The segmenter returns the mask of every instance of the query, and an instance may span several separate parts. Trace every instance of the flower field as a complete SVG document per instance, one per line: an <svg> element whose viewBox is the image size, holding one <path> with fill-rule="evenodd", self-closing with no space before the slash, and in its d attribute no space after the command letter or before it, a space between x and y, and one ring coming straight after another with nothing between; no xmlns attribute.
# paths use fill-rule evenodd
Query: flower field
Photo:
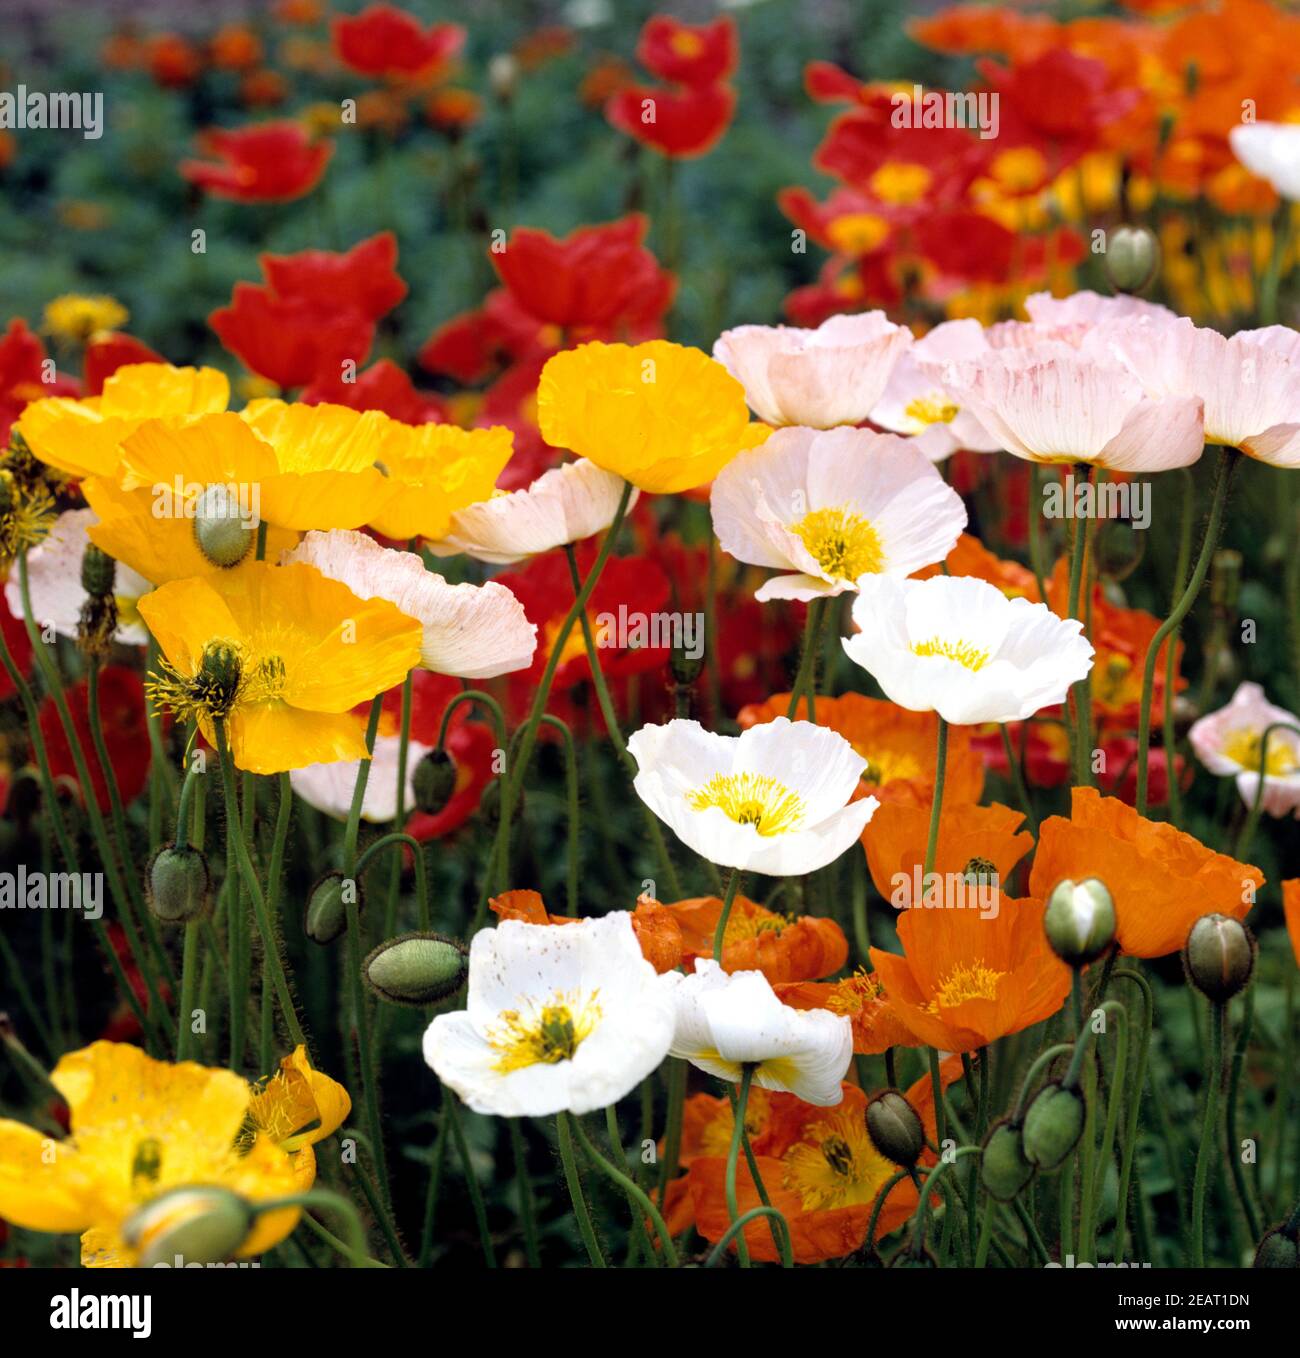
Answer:
<svg viewBox="0 0 1300 1358"><path fill-rule="evenodd" d="M1294 1269L1300 1266L1300 273L1300 12L1267 0L938 7L737 2L663 12L619 0L465 6L277 0L264 6L15 6L0 64L0 1269L258 1268L306 1279L314 1269L939 1269Z"/></svg>

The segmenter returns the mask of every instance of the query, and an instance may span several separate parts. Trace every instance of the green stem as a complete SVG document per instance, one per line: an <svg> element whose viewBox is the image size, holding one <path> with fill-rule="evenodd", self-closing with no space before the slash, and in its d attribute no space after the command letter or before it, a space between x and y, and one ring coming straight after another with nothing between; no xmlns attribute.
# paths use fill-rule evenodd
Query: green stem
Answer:
<svg viewBox="0 0 1300 1358"><path fill-rule="evenodd" d="M733 868L729 877L713 941L713 959L721 965L726 930L732 908L737 895L742 875L741 869Z"/></svg>
<svg viewBox="0 0 1300 1358"><path fill-rule="evenodd" d="M739 1092L734 1112L732 1133L726 1165L725 1190L730 1224L734 1224L739 1216L736 1183L737 1166L744 1128L749 1092L755 1069L754 1065L746 1063L743 1068ZM741 1268L750 1268L750 1258L747 1244L743 1232L736 1236L737 1253Z"/></svg>
<svg viewBox="0 0 1300 1358"><path fill-rule="evenodd" d="M1225 1004L1211 1001L1211 1033L1208 1049L1204 1116L1196 1163L1192 1208L1192 1267L1205 1268L1204 1216L1206 1196L1209 1188L1211 1167L1219 1144L1219 1098L1226 1055L1226 1041Z"/></svg>
<svg viewBox="0 0 1300 1358"><path fill-rule="evenodd" d="M1246 991L1244 1015L1233 1053L1226 1111L1227 1139L1227 1156L1235 1188L1247 1221L1250 1238L1258 1241L1262 1230L1261 1220L1243 1170L1237 1133L1237 1117L1240 1083L1254 1020L1255 996L1254 986Z"/></svg>
<svg viewBox="0 0 1300 1358"><path fill-rule="evenodd" d="M649 1216L661 1243L669 1266L677 1267L678 1257L670 1235L660 1213L648 1196L633 1180L602 1156L585 1132L580 1121L575 1118L572 1125L577 1138L585 1153L594 1166L621 1188L631 1203L637 1206Z"/></svg>
<svg viewBox="0 0 1300 1358"><path fill-rule="evenodd" d="M1166 760L1170 820L1176 827L1180 826L1182 816L1181 795L1176 774L1176 743L1173 713L1177 646L1175 637L1167 643L1163 708L1163 738ZM1171 609L1175 606L1185 586L1191 553L1191 537L1194 514L1195 479L1189 468L1179 468L1182 490L1179 535Z"/></svg>
<svg viewBox="0 0 1300 1358"><path fill-rule="evenodd" d="M945 778L948 741L948 722L939 714L938 721L936 760L935 787L931 810L923 872L921 884L923 898L925 893L928 879L933 871L939 834Z"/></svg>
<svg viewBox="0 0 1300 1358"><path fill-rule="evenodd" d="M568 917L575 918L579 916L580 828L579 780L576 749L571 730L565 720L550 714L544 714L542 722L560 733L565 755L565 772L567 839L566 901Z"/></svg>
<svg viewBox="0 0 1300 1358"><path fill-rule="evenodd" d="M527 1169L526 1147L522 1133L520 1119L511 1117L508 1121L519 1196L520 1215L523 1228L526 1256L529 1268L537 1268L541 1266L534 1201L531 1183Z"/></svg>
<svg viewBox="0 0 1300 1358"><path fill-rule="evenodd" d="M1277 730L1288 730L1300 736L1300 726L1285 721L1271 722L1264 730L1260 739L1259 774L1251 805L1234 850L1234 857L1239 861L1245 861L1244 855L1249 852L1262 814L1263 795L1266 778L1268 743L1273 732Z"/></svg>
<svg viewBox="0 0 1300 1358"><path fill-rule="evenodd" d="M823 596L812 600L807 604L805 625L800 661L791 694L787 718L793 721L797 716L800 699L806 696L808 700L808 720L815 721L815 705L816 664L820 641L820 636L829 600Z"/></svg>
<svg viewBox="0 0 1300 1358"><path fill-rule="evenodd" d="M592 1267L605 1268L606 1264L596 1237L584 1195L572 1145L571 1115L566 1112L560 1112L556 1114L557 1141L564 1174L572 1203L575 1217Z"/></svg>

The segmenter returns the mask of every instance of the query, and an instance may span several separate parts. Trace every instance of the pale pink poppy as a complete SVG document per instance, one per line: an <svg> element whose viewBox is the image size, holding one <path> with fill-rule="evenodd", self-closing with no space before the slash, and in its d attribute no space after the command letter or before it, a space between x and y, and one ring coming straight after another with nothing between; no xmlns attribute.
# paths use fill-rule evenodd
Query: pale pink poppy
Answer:
<svg viewBox="0 0 1300 1358"><path fill-rule="evenodd" d="M713 356L744 387L748 404L760 420L775 426L799 425L819 429L861 424L882 396L895 363L913 342L910 329L891 323L881 310L859 314L833 316L816 329L746 325L724 332L714 345Z"/></svg>
<svg viewBox="0 0 1300 1358"><path fill-rule="evenodd" d="M1300 813L1300 718L1268 702L1260 685L1246 681L1240 685L1227 705L1199 719L1189 730L1189 740L1199 760L1213 775L1234 777L1242 800L1248 807L1253 805L1263 772L1262 810L1276 817ZM1271 730L1265 753L1263 739L1266 729L1281 722L1286 728Z"/></svg>

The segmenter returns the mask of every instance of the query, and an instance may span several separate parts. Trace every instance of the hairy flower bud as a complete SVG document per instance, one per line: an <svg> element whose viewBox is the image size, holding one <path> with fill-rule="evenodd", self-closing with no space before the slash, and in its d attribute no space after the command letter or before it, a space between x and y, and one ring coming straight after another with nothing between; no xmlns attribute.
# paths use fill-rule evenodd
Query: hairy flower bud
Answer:
<svg viewBox="0 0 1300 1358"><path fill-rule="evenodd" d="M216 1186L185 1186L160 1194L133 1213L123 1224L122 1235L127 1244L137 1251L139 1266L147 1268L163 1264L172 1265L178 1256L183 1263L220 1263L232 1257L253 1229L254 1213L247 1202L229 1189Z"/></svg>
<svg viewBox="0 0 1300 1358"><path fill-rule="evenodd" d="M435 1003L454 994L464 983L468 971L467 950L459 941L433 933L410 933L386 941L373 950L364 961L362 971L364 979L380 998L391 1003L418 1006Z"/></svg>
<svg viewBox="0 0 1300 1358"><path fill-rule="evenodd" d="M434 748L417 763L413 777L414 798L417 809L426 814L437 815L446 807L455 791L457 779L457 767L450 755L443 749Z"/></svg>
<svg viewBox="0 0 1300 1358"><path fill-rule="evenodd" d="M1225 1003L1244 988L1251 978L1255 964L1256 944L1251 932L1241 921L1216 913L1206 915L1197 920L1189 932L1183 955L1185 969L1193 985L1215 1003Z"/></svg>
<svg viewBox="0 0 1300 1358"><path fill-rule="evenodd" d="M114 591L116 575L116 563L114 559L92 543L87 546L82 559L81 572L81 584L86 593L94 598L112 597Z"/></svg>
<svg viewBox="0 0 1300 1358"><path fill-rule="evenodd" d="M887 1090L876 1095L868 1102L865 1115L868 1134L873 1145L880 1154L893 1163L908 1168L914 1166L925 1147L924 1127L921 1119L907 1099L896 1090Z"/></svg>
<svg viewBox="0 0 1300 1358"><path fill-rule="evenodd" d="M172 844L163 846L154 857L149 870L149 908L158 919L168 923L186 923L201 918L209 899L209 871L203 851L189 845Z"/></svg>
<svg viewBox="0 0 1300 1358"><path fill-rule="evenodd" d="M1054 1082L1044 1086L1033 1099L1025 1115L1023 1127L1023 1146L1025 1157L1035 1167L1050 1170L1061 1164L1079 1141L1083 1129L1086 1110L1084 1098L1079 1091Z"/></svg>
<svg viewBox="0 0 1300 1358"><path fill-rule="evenodd" d="M252 550L256 537L255 524L246 516L241 505L224 485L210 485L199 496L194 508L194 534L199 547L207 559L217 566L228 568L235 566Z"/></svg>
<svg viewBox="0 0 1300 1358"><path fill-rule="evenodd" d="M1286 1225L1271 1228L1261 1239L1252 1264L1253 1268L1295 1268L1300 1266L1300 1249L1295 1231L1289 1231Z"/></svg>
<svg viewBox="0 0 1300 1358"><path fill-rule="evenodd" d="M1116 927L1116 915L1112 896L1105 884L1097 878L1087 878L1078 882L1068 879L1061 880L1050 894L1044 915L1044 928L1049 944L1058 957L1073 967L1086 966L1107 951L1114 939Z"/></svg>
<svg viewBox="0 0 1300 1358"><path fill-rule="evenodd" d="M1116 292L1129 293L1139 292L1149 283L1159 267L1160 259L1160 247L1153 233L1145 227L1122 226L1110 232L1105 253L1105 272Z"/></svg>
<svg viewBox="0 0 1300 1358"><path fill-rule="evenodd" d="M990 1196L1001 1202L1010 1202L1021 1191L1033 1176L1034 1167L1026 1157L1023 1142L1023 1131L1021 1126L1009 1120L1002 1120L991 1127L984 1141L981 1159L981 1179Z"/></svg>
<svg viewBox="0 0 1300 1358"><path fill-rule="evenodd" d="M320 878L310 891L304 913L304 931L307 937L317 944L326 945L338 938L347 928L347 903L345 892L354 892L358 912L363 907L364 899L359 882L344 877L342 873L335 871Z"/></svg>

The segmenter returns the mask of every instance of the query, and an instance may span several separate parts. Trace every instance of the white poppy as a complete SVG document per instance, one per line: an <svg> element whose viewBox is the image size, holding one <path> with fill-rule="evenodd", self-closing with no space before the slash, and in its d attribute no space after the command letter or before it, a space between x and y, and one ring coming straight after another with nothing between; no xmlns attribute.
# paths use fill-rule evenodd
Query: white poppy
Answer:
<svg viewBox="0 0 1300 1358"><path fill-rule="evenodd" d="M755 1066L753 1082L764 1089L789 1092L808 1104L831 1107L842 1102L842 1082L854 1054L850 1017L825 1010L796 1010L782 1003L763 973L754 971L727 973L712 959L699 959L692 974L670 973L664 977L676 999L676 1024L670 1053L722 1079L739 1084L745 1066Z"/></svg>
<svg viewBox="0 0 1300 1358"><path fill-rule="evenodd" d="M477 1112L507 1117L544 1116L566 1111L579 1115L615 1104L658 1067L668 1053L675 1027L675 997L643 955L626 910L564 926L535 925L509 920L474 935L469 954L467 1009L435 1017L424 1036L422 1052L437 1076Z"/></svg>
<svg viewBox="0 0 1300 1358"><path fill-rule="evenodd" d="M1044 707L1063 702L1071 686L1090 672L1094 653L1077 619L1062 619L1044 605L1020 598L1010 599L998 588L976 577L938 576L921 581L874 577L862 579L852 615L859 633L842 641L847 654L876 678L888 699L912 711L935 711L949 723L965 725L1024 720Z"/></svg>
<svg viewBox="0 0 1300 1358"><path fill-rule="evenodd" d="M1198 719L1189 730L1189 740L1200 762L1215 776L1234 776L1244 804L1253 806L1263 772L1262 810L1277 818L1293 813L1300 819L1300 736L1295 729L1276 729L1269 732L1265 764L1261 764L1264 731L1276 723L1287 723L1289 728L1300 728L1300 717L1268 702L1260 684L1248 682L1240 684L1228 705Z"/></svg>
<svg viewBox="0 0 1300 1358"><path fill-rule="evenodd" d="M311 765L289 771L292 789L302 800L316 809L339 820L345 820L349 813L360 764L359 759ZM375 742L360 818L373 824L393 821L397 812L397 779L401 737L378 735ZM413 782L416 765L433 748L412 740L408 742L405 806L409 812L415 805Z"/></svg>
<svg viewBox="0 0 1300 1358"><path fill-rule="evenodd" d="M633 785L640 798L691 848L714 863L775 876L808 874L830 863L858 839L879 803L872 796L849 802L867 762L836 732L802 721L793 723L782 717L750 728L737 737L719 736L704 729L698 722L678 719L661 726L644 726L627 743L640 768Z"/></svg>
<svg viewBox="0 0 1300 1358"><path fill-rule="evenodd" d="M438 673L471 679L488 678L529 667L536 645L536 625L528 621L522 604L510 590L498 583L452 585L426 567L418 554L384 547L365 534L350 530L309 531L297 546L284 554L281 562L304 561L328 577L344 583L361 599L384 598L423 626L421 666Z"/></svg>
<svg viewBox="0 0 1300 1358"><path fill-rule="evenodd" d="M816 329L746 325L723 332L713 347L713 356L744 387L748 404L761 421L776 426L797 425L820 429L862 423L881 397L894 364L913 341L910 330L889 321L882 310L832 317Z"/></svg>
<svg viewBox="0 0 1300 1358"><path fill-rule="evenodd" d="M711 495L713 526L723 550L743 562L795 572L770 579L756 591L756 599L793 598L805 601L854 589L858 577L870 573L908 574L945 558L968 523L962 498L947 485L915 442L853 428L822 432L800 427L777 430L760 446L737 455L715 478Z"/></svg>
<svg viewBox="0 0 1300 1358"><path fill-rule="evenodd" d="M1253 174L1268 181L1280 196L1290 201L1300 201L1300 124L1288 123L1258 122L1231 127L1229 134L1230 147L1237 160Z"/></svg>
<svg viewBox="0 0 1300 1358"><path fill-rule="evenodd" d="M587 538L609 527L616 512L625 484L624 479L582 458L545 472L525 489L502 493L453 513L450 530L444 538L427 544L432 552L442 557L462 553L491 564L507 564ZM629 510L636 498L635 492L629 501Z"/></svg>
<svg viewBox="0 0 1300 1358"><path fill-rule="evenodd" d="M46 538L28 553L29 592L35 621L39 627L51 626L57 634L75 639L82 606L88 597L81 583L82 562L89 543L87 529L98 521L93 509L77 509L60 513ZM136 610L137 601L155 587L122 562L116 562L114 589L118 611L118 625L114 639L127 645L145 645L149 635ZM13 567L5 588L6 599L13 617L23 617L23 605L17 565Z"/></svg>

